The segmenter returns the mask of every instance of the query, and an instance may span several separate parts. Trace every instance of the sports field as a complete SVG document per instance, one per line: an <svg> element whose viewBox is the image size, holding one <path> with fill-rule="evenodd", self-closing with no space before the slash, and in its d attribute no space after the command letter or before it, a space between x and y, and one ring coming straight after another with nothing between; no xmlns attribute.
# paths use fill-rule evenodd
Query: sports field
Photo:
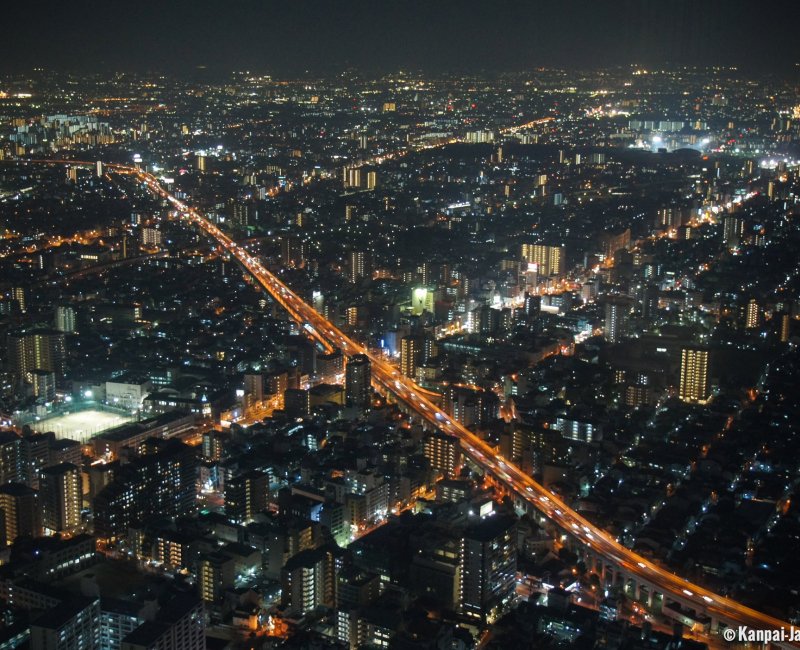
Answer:
<svg viewBox="0 0 800 650"><path fill-rule="evenodd" d="M33 429L40 432L54 432L57 439L68 438L85 443L92 437L110 428L129 422L133 418L103 411L92 409L49 418L31 423Z"/></svg>

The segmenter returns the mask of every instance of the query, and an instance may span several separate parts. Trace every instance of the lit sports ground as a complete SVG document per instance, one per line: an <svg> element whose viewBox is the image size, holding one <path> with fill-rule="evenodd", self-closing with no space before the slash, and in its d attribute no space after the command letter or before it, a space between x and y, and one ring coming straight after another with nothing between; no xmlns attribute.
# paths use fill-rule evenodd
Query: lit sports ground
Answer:
<svg viewBox="0 0 800 650"><path fill-rule="evenodd" d="M132 418L114 413L92 409L82 411L49 418L29 423L31 428L39 432L54 432L58 439L67 438L76 440L83 444L87 442L94 436L110 428L132 421Z"/></svg>

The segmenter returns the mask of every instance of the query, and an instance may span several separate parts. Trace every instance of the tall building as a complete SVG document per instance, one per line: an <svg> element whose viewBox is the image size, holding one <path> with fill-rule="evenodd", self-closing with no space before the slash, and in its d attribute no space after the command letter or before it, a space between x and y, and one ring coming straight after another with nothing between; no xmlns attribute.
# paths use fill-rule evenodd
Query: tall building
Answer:
<svg viewBox="0 0 800 650"><path fill-rule="evenodd" d="M223 596L226 588L234 583L235 577L235 557L220 551L205 554L200 557L197 571L201 597L205 601L209 603L219 603Z"/></svg>
<svg viewBox="0 0 800 650"><path fill-rule="evenodd" d="M492 623L508 611L514 599L516 580L516 518L512 515L494 515L470 526L464 531L461 547L461 579L460 610L464 616L482 623Z"/></svg>
<svg viewBox="0 0 800 650"><path fill-rule="evenodd" d="M529 264L536 264L539 276L545 277L563 275L565 267L565 250L563 246L556 246L541 244L522 243L521 252L522 257Z"/></svg>
<svg viewBox="0 0 800 650"><path fill-rule="evenodd" d="M371 257L369 252L360 250L356 251L350 251L349 280L352 283L356 283L362 279L371 277Z"/></svg>
<svg viewBox="0 0 800 650"><path fill-rule="evenodd" d="M42 522L46 531L54 532L72 531L78 528L81 522L82 497L81 484L81 473L79 467L70 463L63 463L40 470L40 494L42 505Z"/></svg>
<svg viewBox="0 0 800 650"><path fill-rule="evenodd" d="M744 310L744 323L745 329L754 329L759 327L760 323L760 310L757 301L752 297L746 304Z"/></svg>
<svg viewBox="0 0 800 650"><path fill-rule="evenodd" d="M336 349L328 354L318 354L316 360L316 373L319 379L325 383L341 383L341 376L345 370L344 356L340 350Z"/></svg>
<svg viewBox="0 0 800 650"><path fill-rule="evenodd" d="M298 237L288 236L282 239L282 260L285 266L301 267L305 262L307 254L307 243Z"/></svg>
<svg viewBox="0 0 800 650"><path fill-rule="evenodd" d="M609 297L605 303L605 323L604 338L611 343L618 343L625 337L630 316L631 306L630 302L627 298L621 297Z"/></svg>
<svg viewBox="0 0 800 650"><path fill-rule="evenodd" d="M56 395L56 384L55 373L45 370L36 369L31 372L30 376L34 397L41 401L50 402L54 400Z"/></svg>
<svg viewBox="0 0 800 650"><path fill-rule="evenodd" d="M371 397L371 364L369 359L366 355L358 354L350 357L347 363L345 373L345 398L348 405L363 409L369 408Z"/></svg>
<svg viewBox="0 0 800 650"><path fill-rule="evenodd" d="M726 215L723 220L723 243L730 248L737 246L742 240L744 233L745 222L741 217L734 215Z"/></svg>
<svg viewBox="0 0 800 650"><path fill-rule="evenodd" d="M165 440L152 440L156 447L155 451L135 459L121 467L111 482L98 493L94 500L94 516L95 532L99 537L112 538L127 534L129 528L155 517L165 517L176 518L192 514L195 509L195 490L197 462L193 448L175 439Z"/></svg>
<svg viewBox="0 0 800 650"><path fill-rule="evenodd" d="M256 470L253 470L227 480L224 487L225 507L225 513L234 522L245 523L252 521L256 515L266 510L269 499L269 477L267 473Z"/></svg>
<svg viewBox="0 0 800 650"><path fill-rule="evenodd" d="M8 430L0 430L0 484L12 482L24 482L25 476L25 460L23 450L22 440L14 431Z"/></svg>
<svg viewBox="0 0 800 650"><path fill-rule="evenodd" d="M305 550L295 554L286 564L281 571L282 595L282 604L289 607L296 615L305 615L320 606L333 607L336 602L336 585L337 565L341 563L341 556L338 548L334 545Z"/></svg>
<svg viewBox="0 0 800 650"><path fill-rule="evenodd" d="M26 294L27 292L25 287L18 286L11 289L11 298L16 301L18 305L21 312L26 312Z"/></svg>
<svg viewBox="0 0 800 650"><path fill-rule="evenodd" d="M424 444L424 454L434 471L441 472L445 478L451 478L455 477L461 462L461 456L460 445L458 439L452 436L439 432L435 432L427 437Z"/></svg>
<svg viewBox="0 0 800 650"><path fill-rule="evenodd" d="M4 527L0 532L3 536L2 543L11 544L20 536L32 537L38 537L42 535L42 529L39 504L36 491L29 487L20 483L8 483L0 486L0 510Z"/></svg>
<svg viewBox="0 0 800 650"><path fill-rule="evenodd" d="M779 312L773 317L777 323L777 332L779 336L779 340L783 343L788 342L791 334L791 317L789 313L783 312Z"/></svg>
<svg viewBox="0 0 800 650"><path fill-rule="evenodd" d="M681 354L679 396L681 400L691 403L706 403L710 396L708 371L709 361L709 350L700 348L683 348Z"/></svg>
<svg viewBox="0 0 800 650"><path fill-rule="evenodd" d="M426 363L435 353L435 344L431 338L421 335L411 335L401 338L401 344L400 364L402 374L407 377L415 378L417 368Z"/></svg>
<svg viewBox="0 0 800 650"><path fill-rule="evenodd" d="M57 380L62 378L65 370L65 354L64 333L56 330L37 329L25 332L10 334L8 338L8 357L10 368L18 380L32 381L32 374L34 370L44 370L54 373Z"/></svg>

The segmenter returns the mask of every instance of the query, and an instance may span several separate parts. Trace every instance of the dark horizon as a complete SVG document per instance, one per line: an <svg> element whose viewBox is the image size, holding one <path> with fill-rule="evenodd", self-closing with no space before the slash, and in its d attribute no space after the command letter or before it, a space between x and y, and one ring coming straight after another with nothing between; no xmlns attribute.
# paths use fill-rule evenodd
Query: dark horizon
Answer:
<svg viewBox="0 0 800 650"><path fill-rule="evenodd" d="M796 73L800 64L800 47L793 32L800 14L798 4L783 0L765 6L743 0L622 0L613 4L574 0L536 2L448 0L433 3L416 0L378 4L355 0L344 3L323 3L300 0L288 6L272 1L242 0L228 4L176 0L163 7L153 2L136 3L132 9L86 3L46 3L34 12L20 3L5 9L9 32L0 44L0 73L22 73L38 67L75 71L191 71L202 65L212 72L243 70L273 74L324 73L351 67L372 74L407 68L429 73L518 71L538 67L582 68L634 64L649 66L734 66L760 74Z"/></svg>

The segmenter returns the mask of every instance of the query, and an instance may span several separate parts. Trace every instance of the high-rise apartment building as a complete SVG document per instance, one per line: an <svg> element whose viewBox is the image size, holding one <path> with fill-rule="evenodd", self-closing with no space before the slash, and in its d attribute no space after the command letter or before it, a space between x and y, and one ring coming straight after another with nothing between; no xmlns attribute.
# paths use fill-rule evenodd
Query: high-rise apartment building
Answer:
<svg viewBox="0 0 800 650"><path fill-rule="evenodd" d="M617 343L621 341L627 333L628 324L631 310L631 303L626 297L609 297L605 303L605 321L604 338L611 343Z"/></svg>
<svg viewBox="0 0 800 650"><path fill-rule="evenodd" d="M424 454L434 471L440 472L447 478L451 478L455 477L461 462L460 443L456 437L437 432L430 435L425 439L424 448Z"/></svg>
<svg viewBox="0 0 800 650"><path fill-rule="evenodd" d="M401 338L401 352L400 359L401 371L404 376L412 378L416 378L416 371L418 367L424 364L435 355L435 344L431 338L421 335L411 335Z"/></svg>
<svg viewBox="0 0 800 650"><path fill-rule="evenodd" d="M31 488L20 483L8 483L0 486L0 510L4 527L0 531L3 537L0 541L11 545L19 536L39 537L42 533L40 510L37 492Z"/></svg>
<svg viewBox="0 0 800 650"><path fill-rule="evenodd" d="M66 531L73 531L80 527L82 503L81 478L80 468L70 463L62 463L41 469L39 478L42 509L42 522L45 530L52 533Z"/></svg>
<svg viewBox="0 0 800 650"><path fill-rule="evenodd" d="M461 579L460 610L465 617L484 623L491 623L507 612L513 602L516 583L516 517L509 515L494 515L468 527L463 534L461 549Z"/></svg>
<svg viewBox="0 0 800 650"><path fill-rule="evenodd" d="M235 522L246 523L252 521L256 515L267 509L269 497L269 475L257 470L253 470L227 480L224 489L226 515Z"/></svg>
<svg viewBox="0 0 800 650"><path fill-rule="evenodd" d="M709 350L700 348L684 348L681 352L679 395L681 400L691 403L706 403L710 396L708 371L709 367Z"/></svg>
<svg viewBox="0 0 800 650"><path fill-rule="evenodd" d="M56 330L37 329L24 332L15 333L8 336L8 358L10 368L18 380L32 381L32 373L36 370L42 370L54 373L56 379L62 378L65 370L65 352L64 333Z"/></svg>
<svg viewBox="0 0 800 650"><path fill-rule="evenodd" d="M114 477L113 481L100 491L94 499L94 514L95 532L99 537L112 538L126 534L130 526L139 524L155 517L168 517L175 518L192 514L195 508L195 488L197 463L193 449L177 440L155 440L156 450L132 461L121 467Z"/></svg>
<svg viewBox="0 0 800 650"><path fill-rule="evenodd" d="M345 398L348 405L363 409L369 408L371 396L371 364L369 358L365 355L358 354L350 357L347 363L345 373Z"/></svg>
<svg viewBox="0 0 800 650"><path fill-rule="evenodd" d="M530 264L537 265L539 276L545 277L563 275L565 267L565 250L563 246L558 246L539 244L523 243L521 250L522 258Z"/></svg>
<svg viewBox="0 0 800 650"><path fill-rule="evenodd" d="M350 252L349 279L351 283L356 283L362 279L371 277L371 257L369 251L355 250Z"/></svg>

